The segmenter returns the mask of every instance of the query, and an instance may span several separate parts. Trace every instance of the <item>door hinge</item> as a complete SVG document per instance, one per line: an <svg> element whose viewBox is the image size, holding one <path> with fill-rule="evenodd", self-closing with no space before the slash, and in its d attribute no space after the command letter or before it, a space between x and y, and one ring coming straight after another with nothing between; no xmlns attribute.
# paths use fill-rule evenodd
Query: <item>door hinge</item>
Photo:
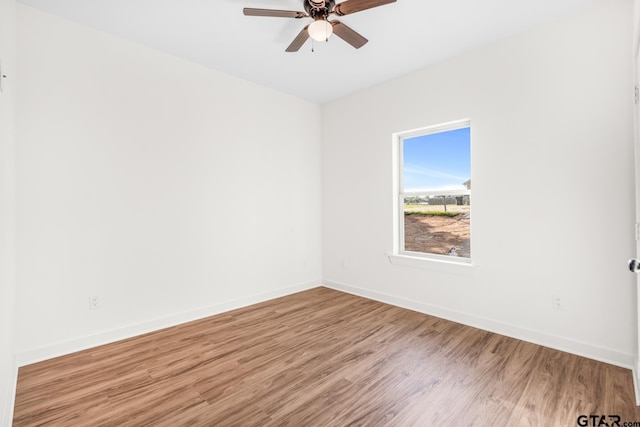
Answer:
<svg viewBox="0 0 640 427"><path fill-rule="evenodd" d="M635 104L640 104L640 88L637 86L635 86L634 91L634 100Z"/></svg>

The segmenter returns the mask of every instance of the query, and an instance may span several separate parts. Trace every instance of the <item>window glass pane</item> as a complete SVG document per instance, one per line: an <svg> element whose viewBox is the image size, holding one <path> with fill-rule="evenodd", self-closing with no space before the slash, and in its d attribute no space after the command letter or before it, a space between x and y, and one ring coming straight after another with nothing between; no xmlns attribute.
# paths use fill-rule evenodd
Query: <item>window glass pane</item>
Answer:
<svg viewBox="0 0 640 427"><path fill-rule="evenodd" d="M441 190L466 189L465 182L470 179L470 127L465 127L459 129L417 136L403 139L403 188L400 192L416 192L430 190Z"/></svg>
<svg viewBox="0 0 640 427"><path fill-rule="evenodd" d="M470 258L470 207L471 195L441 195L439 196L413 196L404 198L404 251L408 251L442 255L456 256Z"/></svg>

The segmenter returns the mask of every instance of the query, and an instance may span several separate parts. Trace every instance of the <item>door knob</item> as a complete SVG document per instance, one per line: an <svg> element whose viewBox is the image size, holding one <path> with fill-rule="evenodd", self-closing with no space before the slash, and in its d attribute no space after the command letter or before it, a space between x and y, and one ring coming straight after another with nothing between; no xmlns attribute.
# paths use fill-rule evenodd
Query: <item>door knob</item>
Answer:
<svg viewBox="0 0 640 427"><path fill-rule="evenodd" d="M637 273L639 270L640 272L640 260L639 260L635 258L631 258L633 259L629 259L628 264L629 270L632 272Z"/></svg>

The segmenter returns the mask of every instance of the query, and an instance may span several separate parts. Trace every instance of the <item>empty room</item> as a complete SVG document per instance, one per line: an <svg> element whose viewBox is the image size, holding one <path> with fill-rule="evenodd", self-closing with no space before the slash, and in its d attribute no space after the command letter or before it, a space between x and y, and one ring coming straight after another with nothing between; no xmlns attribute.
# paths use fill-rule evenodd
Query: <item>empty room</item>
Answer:
<svg viewBox="0 0 640 427"><path fill-rule="evenodd" d="M638 79L640 35L640 0L462 0L450 3L425 0L0 0L0 426L640 426L638 307L640 212L640 128Z"/></svg>

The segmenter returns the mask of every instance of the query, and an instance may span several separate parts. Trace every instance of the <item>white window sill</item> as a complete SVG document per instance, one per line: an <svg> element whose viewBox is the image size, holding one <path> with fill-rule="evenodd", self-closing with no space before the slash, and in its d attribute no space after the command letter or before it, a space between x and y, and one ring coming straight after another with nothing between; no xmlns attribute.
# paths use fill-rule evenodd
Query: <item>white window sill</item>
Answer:
<svg viewBox="0 0 640 427"><path fill-rule="evenodd" d="M476 274L479 269L479 266L472 263L470 259L460 258L452 260L444 259L438 259L400 254L386 254L391 264L428 270L442 272L472 276Z"/></svg>

